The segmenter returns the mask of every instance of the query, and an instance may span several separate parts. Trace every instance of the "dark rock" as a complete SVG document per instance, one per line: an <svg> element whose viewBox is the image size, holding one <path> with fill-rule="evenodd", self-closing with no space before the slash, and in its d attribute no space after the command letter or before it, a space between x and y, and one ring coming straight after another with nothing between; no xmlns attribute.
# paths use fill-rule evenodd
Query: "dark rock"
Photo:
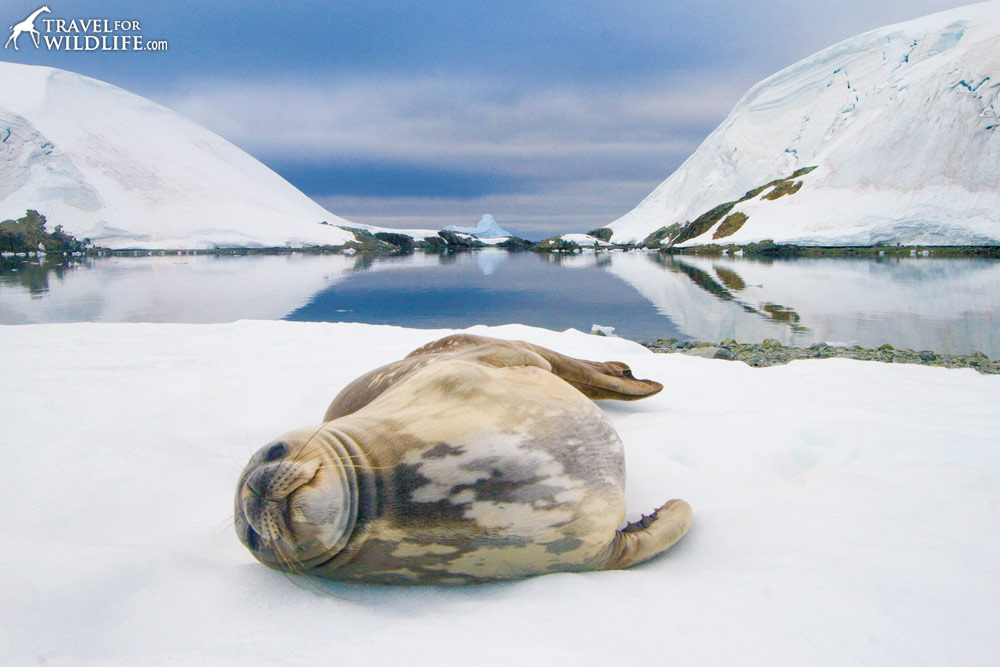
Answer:
<svg viewBox="0 0 1000 667"><path fill-rule="evenodd" d="M461 234L448 230L441 230L437 233L444 240L447 245L465 248L478 248L487 246L474 237L467 235Z"/></svg>
<svg viewBox="0 0 1000 667"><path fill-rule="evenodd" d="M411 249L414 247L415 243L413 238L405 234L384 232L379 232L374 234L375 238L384 242L388 243L401 249Z"/></svg>
<svg viewBox="0 0 1000 667"><path fill-rule="evenodd" d="M613 234L613 230L609 228L599 228L587 232L588 235L593 236L602 240L609 243Z"/></svg>

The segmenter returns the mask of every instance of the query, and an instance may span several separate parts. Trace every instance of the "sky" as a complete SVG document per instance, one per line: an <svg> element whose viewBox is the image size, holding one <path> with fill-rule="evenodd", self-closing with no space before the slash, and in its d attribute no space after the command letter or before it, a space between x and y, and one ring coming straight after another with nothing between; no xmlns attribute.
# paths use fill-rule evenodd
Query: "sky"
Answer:
<svg viewBox="0 0 1000 667"><path fill-rule="evenodd" d="M474 224L486 212L515 234L535 240L557 233L602 227L629 211L682 163L754 83L829 45L869 30L967 4L959 0L851 0L802 2L789 0L611 1L561 1L307 0L291 3L220 0L210 3L103 0L51 0L35 25L41 37L62 35L52 20L101 19L139 22L139 31L111 30L110 36L140 36L147 42L166 42L166 50L73 51L32 45L29 33L21 35L17 52L10 46L0 51L0 60L57 67L101 79L170 107L223 136L271 167L330 211L356 222L393 227L435 227ZM1 0L0 26L12 26L40 8L39 0Z"/></svg>

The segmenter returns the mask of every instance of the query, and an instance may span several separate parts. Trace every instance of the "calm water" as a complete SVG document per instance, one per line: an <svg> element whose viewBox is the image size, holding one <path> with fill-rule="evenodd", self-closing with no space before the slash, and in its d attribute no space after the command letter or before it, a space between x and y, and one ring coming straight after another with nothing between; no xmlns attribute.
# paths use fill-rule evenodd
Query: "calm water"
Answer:
<svg viewBox="0 0 1000 667"><path fill-rule="evenodd" d="M877 346L887 342L899 347L958 353L980 351L994 358L1000 356L1000 261L953 259L812 259L764 261L663 256L646 252L555 255L487 251L383 257L330 255L121 257L83 260L68 265L12 260L0 260L0 324L84 321L121 322L223 322L241 319L285 319L303 321L347 321L429 328L459 328L477 324L523 323L559 330L570 328L589 331L594 324L614 328L617 335L639 340L662 338L756 341L771 337L796 346L822 342Z"/></svg>

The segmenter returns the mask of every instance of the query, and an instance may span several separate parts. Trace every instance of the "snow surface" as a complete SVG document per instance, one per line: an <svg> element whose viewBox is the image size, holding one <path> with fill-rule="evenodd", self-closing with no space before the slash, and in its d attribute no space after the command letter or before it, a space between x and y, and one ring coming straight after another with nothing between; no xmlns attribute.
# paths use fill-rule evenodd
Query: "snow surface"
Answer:
<svg viewBox="0 0 1000 667"><path fill-rule="evenodd" d="M445 227L446 230L467 234L474 236L481 240L489 240L499 243L514 235L502 228L490 214L484 214L476 226L472 227L450 226Z"/></svg>
<svg viewBox="0 0 1000 667"><path fill-rule="evenodd" d="M734 208L750 216L740 231L717 242L744 244L765 239L805 245L938 244L1000 244L1000 63L1000 0L948 11L869 32L833 46L795 64L754 86L689 159L634 209L609 225L615 242L639 242L663 226L690 221L718 205L741 198L745 192L810 165L819 168L804 177L801 191L769 202L758 198ZM710 244L716 227L682 245Z"/></svg>
<svg viewBox="0 0 1000 667"><path fill-rule="evenodd" d="M1000 653L997 601L1000 597L1000 378L976 372L831 359L763 369L678 355L655 355L627 340L514 326L471 329L477 333L530 340L580 357L625 360L641 376L665 382L662 394L638 403L601 403L625 442L630 520L675 496L691 501L696 515L691 532L665 556L626 571L550 575L516 582L454 589L354 586L289 578L258 565L233 535L231 514L237 476L251 453L280 432L317 421L334 393L356 376L447 332L364 325L245 321L219 325L149 324L30 325L0 327L0 358L7 381L0 383L0 415L4 436L0 561L0 663L57 665L266 664L424 665L599 664L758 665L987 665Z"/></svg>
<svg viewBox="0 0 1000 667"><path fill-rule="evenodd" d="M51 228L60 223L67 232L109 248L298 247L312 245L339 245L355 240L353 234L336 225L409 234L419 238L437 235L435 230L388 230L352 223L327 211L263 164L229 142L163 106L106 83L59 69L0 62L0 219L21 217L30 208L47 216Z"/></svg>
<svg viewBox="0 0 1000 667"><path fill-rule="evenodd" d="M596 246L601 247L609 247L614 245L597 237L591 235L580 233L568 233L560 236L559 239L577 244L582 247L592 247Z"/></svg>

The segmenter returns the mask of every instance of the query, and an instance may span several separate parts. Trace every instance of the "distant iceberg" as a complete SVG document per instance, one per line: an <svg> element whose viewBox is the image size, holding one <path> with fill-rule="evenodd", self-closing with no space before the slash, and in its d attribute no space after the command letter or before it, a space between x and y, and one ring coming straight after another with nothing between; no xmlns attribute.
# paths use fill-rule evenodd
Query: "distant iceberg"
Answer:
<svg viewBox="0 0 1000 667"><path fill-rule="evenodd" d="M513 235L498 225L493 216L489 214L485 214L475 227L447 226L443 229L460 233L473 235L478 238L495 238L512 237Z"/></svg>

